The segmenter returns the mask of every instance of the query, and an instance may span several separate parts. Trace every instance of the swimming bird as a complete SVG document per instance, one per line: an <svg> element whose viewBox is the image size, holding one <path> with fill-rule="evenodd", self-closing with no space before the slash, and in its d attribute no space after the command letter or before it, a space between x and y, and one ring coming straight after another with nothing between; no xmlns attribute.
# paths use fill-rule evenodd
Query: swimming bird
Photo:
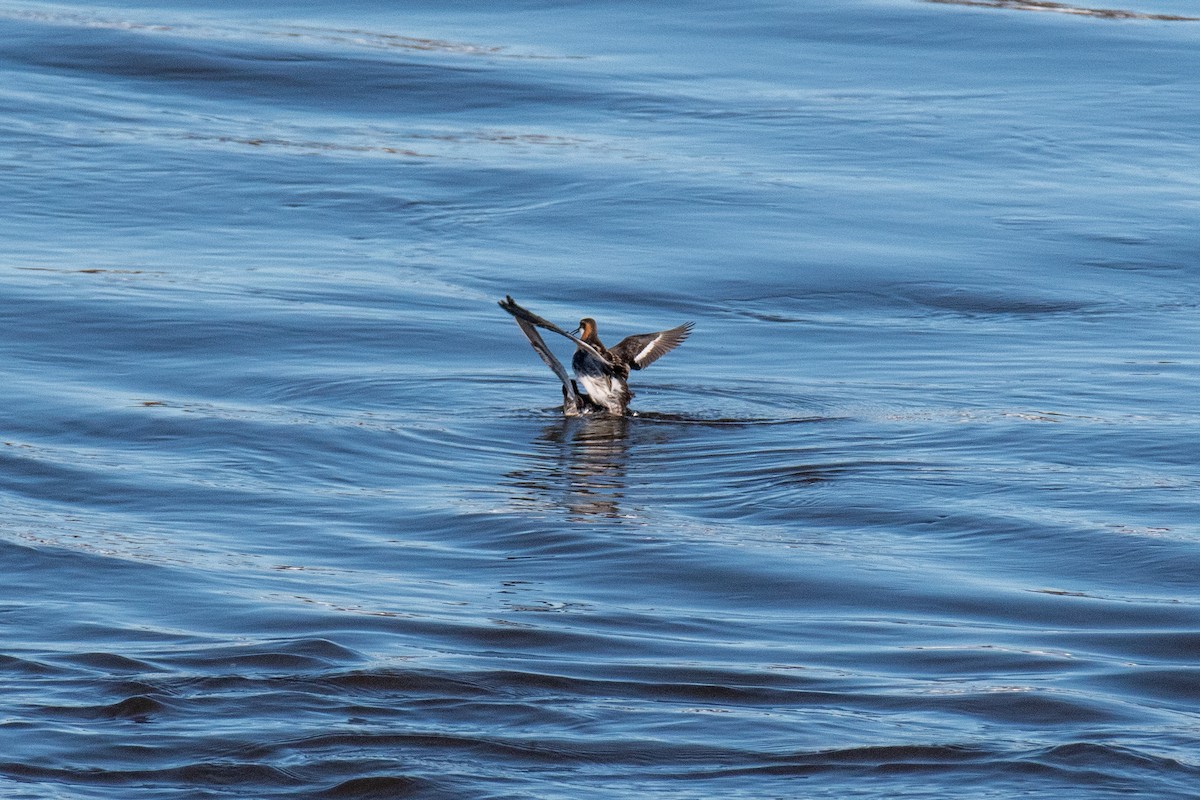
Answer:
<svg viewBox="0 0 1200 800"><path fill-rule="evenodd" d="M630 370L641 370L681 344L692 331L694 323L690 322L667 330L629 336L607 349L599 340L597 323L590 317L583 318L574 332L568 332L518 305L509 295L498 304L514 317L536 351L558 376L563 385L564 413L574 415L603 411L620 416L628 414L633 392L627 387ZM572 340L578 346L571 362L576 379L570 378L536 331L535 326L549 330Z"/></svg>

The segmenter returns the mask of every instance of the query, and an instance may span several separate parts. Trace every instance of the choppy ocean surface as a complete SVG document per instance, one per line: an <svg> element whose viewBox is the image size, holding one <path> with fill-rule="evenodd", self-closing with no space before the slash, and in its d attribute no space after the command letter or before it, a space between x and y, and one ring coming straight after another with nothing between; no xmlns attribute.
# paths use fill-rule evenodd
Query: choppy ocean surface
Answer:
<svg viewBox="0 0 1200 800"><path fill-rule="evenodd" d="M1027 1L657 2L45 3L0 2L0 797L23 798L1200 798L1200 20L1200 3L1130 0L1080 7ZM638 418L562 419L556 382L496 302L506 294L567 328L592 315L605 341L695 320L693 337L633 380Z"/></svg>

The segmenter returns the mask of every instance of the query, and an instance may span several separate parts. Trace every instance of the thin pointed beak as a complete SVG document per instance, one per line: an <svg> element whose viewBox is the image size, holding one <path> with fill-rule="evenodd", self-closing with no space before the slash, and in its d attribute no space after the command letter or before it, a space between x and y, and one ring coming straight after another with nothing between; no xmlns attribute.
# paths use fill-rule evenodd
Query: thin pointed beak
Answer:
<svg viewBox="0 0 1200 800"><path fill-rule="evenodd" d="M573 336L579 336L582 331L582 326L580 326L573 330L572 333Z"/></svg>

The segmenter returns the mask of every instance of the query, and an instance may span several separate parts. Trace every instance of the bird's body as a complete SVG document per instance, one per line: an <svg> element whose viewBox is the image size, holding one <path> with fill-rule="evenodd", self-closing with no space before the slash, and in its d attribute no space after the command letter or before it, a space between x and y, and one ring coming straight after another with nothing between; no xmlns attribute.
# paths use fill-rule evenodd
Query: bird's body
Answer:
<svg viewBox="0 0 1200 800"><path fill-rule="evenodd" d="M581 338L609 359L607 363L587 349L578 346L572 360L572 366L579 386L593 403L616 415L625 415L633 395L627 385L629 367L621 363L603 346L598 337L594 321L586 317L580 324Z"/></svg>
<svg viewBox="0 0 1200 800"><path fill-rule="evenodd" d="M610 350L605 348L598 337L596 321L586 317L580 321L580 337L591 349L579 345L571 362L579 385L593 402L615 415L627 415L629 403L633 396L627 384L630 370L640 370L684 341L691 331L692 323L688 323L669 330L654 333L633 335L622 340ZM599 351L607 360L597 357L593 350Z"/></svg>
<svg viewBox="0 0 1200 800"><path fill-rule="evenodd" d="M519 306L509 296L499 305L515 317L537 352L562 380L564 397L564 413L571 415L601 410L620 417L629 413L629 403L633 396L627 382L630 371L642 369L682 343L692 331L693 323L689 322L668 330L626 337L610 349L604 347L598 336L596 321L590 317L582 319L575 335L567 332ZM578 347L571 361L576 380L569 381L563 369L533 329L535 325L563 335L575 342Z"/></svg>

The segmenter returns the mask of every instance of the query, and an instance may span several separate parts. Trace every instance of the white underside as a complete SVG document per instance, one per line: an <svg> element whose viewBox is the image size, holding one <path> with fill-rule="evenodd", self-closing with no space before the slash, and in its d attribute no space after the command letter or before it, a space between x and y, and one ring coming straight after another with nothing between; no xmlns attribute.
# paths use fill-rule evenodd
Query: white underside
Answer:
<svg viewBox="0 0 1200 800"><path fill-rule="evenodd" d="M625 387L619 379L609 376L597 376L579 375L577 379L579 385L588 395L592 401L606 408L612 413L624 413L621 403L623 391Z"/></svg>

